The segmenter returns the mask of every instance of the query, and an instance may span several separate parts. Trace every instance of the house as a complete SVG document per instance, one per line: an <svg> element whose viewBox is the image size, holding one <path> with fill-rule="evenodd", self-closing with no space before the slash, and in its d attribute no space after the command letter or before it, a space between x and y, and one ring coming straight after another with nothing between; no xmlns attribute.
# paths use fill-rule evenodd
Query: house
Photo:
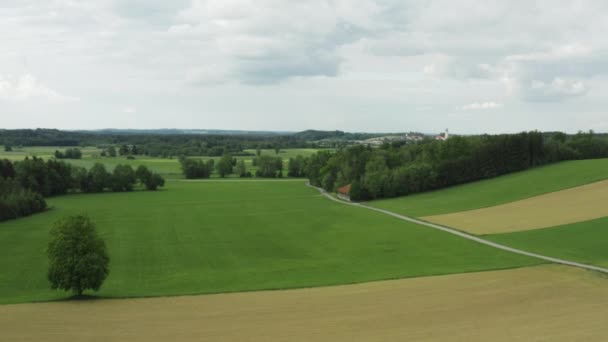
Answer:
<svg viewBox="0 0 608 342"><path fill-rule="evenodd" d="M435 137L435 140L439 140L444 141L448 139L449 137L449 133L447 128L445 131L445 132L440 134Z"/></svg>
<svg viewBox="0 0 608 342"><path fill-rule="evenodd" d="M337 189L337 196L338 198L346 201L350 201L350 194L351 184L348 184Z"/></svg>

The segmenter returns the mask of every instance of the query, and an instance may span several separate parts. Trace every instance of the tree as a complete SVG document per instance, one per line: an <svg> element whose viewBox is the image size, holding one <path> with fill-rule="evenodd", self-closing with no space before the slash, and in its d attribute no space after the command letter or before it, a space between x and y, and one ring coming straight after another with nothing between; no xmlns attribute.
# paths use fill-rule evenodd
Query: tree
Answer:
<svg viewBox="0 0 608 342"><path fill-rule="evenodd" d="M109 147L107 151L108 151L108 155L111 157L115 157L117 156L117 152L114 146L110 146L112 147Z"/></svg>
<svg viewBox="0 0 608 342"><path fill-rule="evenodd" d="M86 188L87 188L89 192L101 192L110 185L111 175L107 171L104 165L100 163L95 163L88 173L88 181L89 183Z"/></svg>
<svg viewBox="0 0 608 342"><path fill-rule="evenodd" d="M245 161L241 159L241 160L238 161L236 165L236 172L241 178L248 177L248 175L252 174L247 172Z"/></svg>
<svg viewBox="0 0 608 342"><path fill-rule="evenodd" d="M61 219L54 224L51 230L47 253L49 260L48 278L52 289L59 289L72 292L80 296L87 289L98 291L109 273L109 257L106 250L105 242L98 236L94 225L87 216L73 216Z"/></svg>
<svg viewBox="0 0 608 342"><path fill-rule="evenodd" d="M164 178L156 173L152 173L145 165L140 165L135 172L135 177L139 180L141 184L145 186L147 190L151 190L153 191L160 187L164 186L165 182Z"/></svg>
<svg viewBox="0 0 608 342"><path fill-rule="evenodd" d="M233 159L228 153L221 158L220 159L216 166L219 175L223 178L227 175L231 174L233 171Z"/></svg>
<svg viewBox="0 0 608 342"><path fill-rule="evenodd" d="M7 143L4 147L5 152L11 152L12 150L12 146L8 144Z"/></svg>
<svg viewBox="0 0 608 342"><path fill-rule="evenodd" d="M120 153L118 154L122 156L124 155L128 155L129 153L129 147L126 145L121 145L118 152Z"/></svg>
<svg viewBox="0 0 608 342"><path fill-rule="evenodd" d="M134 186L136 182L136 176L134 171L130 165L117 165L115 168L111 178L111 185L112 191L118 192L123 191L132 191Z"/></svg>
<svg viewBox="0 0 608 342"><path fill-rule="evenodd" d="M183 157L179 160L181 165L182 171L186 179L192 179L209 178L213 169L213 159L211 159L206 163L199 159L192 159Z"/></svg>

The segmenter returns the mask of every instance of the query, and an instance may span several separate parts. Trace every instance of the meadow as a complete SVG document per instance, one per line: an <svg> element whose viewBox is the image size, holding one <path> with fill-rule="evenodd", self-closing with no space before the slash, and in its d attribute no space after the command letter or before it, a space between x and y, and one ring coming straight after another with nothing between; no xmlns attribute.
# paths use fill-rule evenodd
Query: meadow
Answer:
<svg viewBox="0 0 608 342"><path fill-rule="evenodd" d="M608 178L608 159L593 159L562 162L494 178L424 193L404 197L370 202L369 205L406 215L418 217L445 214L494 206L548 193L603 180Z"/></svg>
<svg viewBox="0 0 608 342"><path fill-rule="evenodd" d="M88 169L98 162L104 164L109 170L113 170L118 164L129 165L135 168L140 165L145 165L151 170L171 179L179 179L183 178L180 164L177 157L165 158L142 156L134 156L135 159L129 159L125 156L109 157L100 157L102 150L96 147L80 147L82 154L82 159L62 159L66 162L76 166L84 167ZM52 158L56 150L62 151L66 149L65 147L26 147L18 148L14 147L12 152L5 152L2 146L0 146L0 159L8 159L12 161L17 161L22 160L26 157L36 156L45 159ZM308 156L317 152L317 149L283 149L279 151L278 156L282 157L284 164L284 170L286 170L289 158L294 158L299 155ZM252 165L253 156L236 156L236 160L244 160L248 170L255 174L256 167ZM275 149L261 149L261 155L277 156ZM213 159L217 161L221 157L190 157L198 159L205 160ZM249 149L244 151L256 155L256 150ZM212 177L219 177L215 171ZM229 177L239 177L234 174Z"/></svg>
<svg viewBox="0 0 608 342"><path fill-rule="evenodd" d="M364 209L347 206L327 200L312 189L305 187L303 181L272 181L220 182L211 180L197 182L169 181L165 189L155 192L139 191L128 193L76 194L48 199L51 210L31 217L0 223L0 303L13 303L62 299L70 294L50 290L46 277L47 262L45 252L51 222L66 215L88 214L96 224L100 234L106 241L111 259L109 276L98 295L104 297L134 297L175 295L305 287L363 282L372 280L389 279L518 267L539 264L537 260L505 252Z"/></svg>
<svg viewBox="0 0 608 342"><path fill-rule="evenodd" d="M608 249L605 242L608 241L608 217L603 217L598 219L553 227L517 232L500 234L486 235L485 238L499 243L533 252L551 256L604 267L608 267Z"/></svg>

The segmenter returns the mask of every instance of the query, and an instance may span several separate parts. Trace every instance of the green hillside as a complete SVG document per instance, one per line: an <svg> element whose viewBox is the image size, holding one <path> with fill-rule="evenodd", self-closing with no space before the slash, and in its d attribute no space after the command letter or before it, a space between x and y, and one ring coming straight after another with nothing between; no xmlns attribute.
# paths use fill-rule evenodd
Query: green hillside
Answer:
<svg viewBox="0 0 608 342"><path fill-rule="evenodd" d="M49 199L50 211L29 217L0 224L0 304L64 298L67 294L50 290L46 278L47 262L45 252L51 222L65 215L88 214L97 225L100 235L106 240L111 260L110 275L99 294L107 297L153 296L318 286L384 279L496 269L538 264L537 260L493 249L473 242L364 209L347 206L327 200L301 182L181 182L171 181L163 191L72 195Z"/></svg>
<svg viewBox="0 0 608 342"><path fill-rule="evenodd" d="M568 161L481 181L415 195L391 199L375 201L368 203L373 206L416 217L443 214L492 206L581 185L606 179L608 178L608 159L596 159L594 160Z"/></svg>

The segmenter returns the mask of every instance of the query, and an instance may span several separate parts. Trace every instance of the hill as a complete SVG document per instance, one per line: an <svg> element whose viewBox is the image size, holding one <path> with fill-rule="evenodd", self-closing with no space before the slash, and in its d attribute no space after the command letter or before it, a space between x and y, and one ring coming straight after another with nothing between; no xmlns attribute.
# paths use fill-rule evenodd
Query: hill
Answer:
<svg viewBox="0 0 608 342"><path fill-rule="evenodd" d="M444 214L493 206L590 183L603 180L608 178L608 159L593 159L562 162L489 179L429 192L391 199L375 201L368 203L373 206L416 217Z"/></svg>

